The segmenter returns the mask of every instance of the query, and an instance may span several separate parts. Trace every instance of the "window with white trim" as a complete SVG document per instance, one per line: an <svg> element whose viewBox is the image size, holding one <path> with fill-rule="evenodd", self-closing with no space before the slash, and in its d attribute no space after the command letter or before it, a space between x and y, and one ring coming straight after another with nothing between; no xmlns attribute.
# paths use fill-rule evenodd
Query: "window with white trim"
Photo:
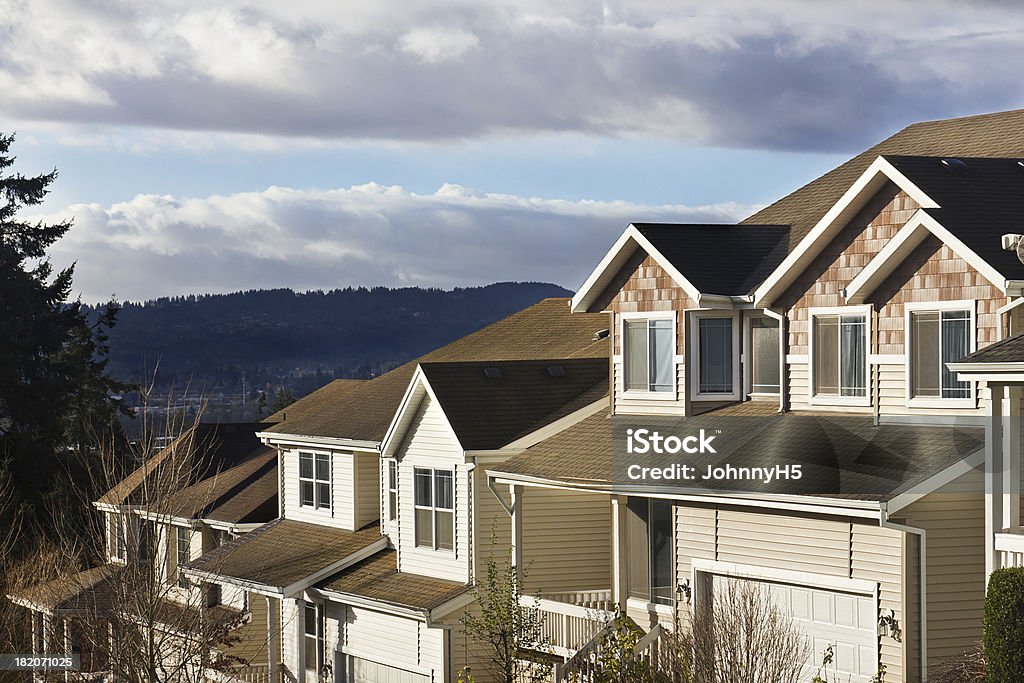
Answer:
<svg viewBox="0 0 1024 683"><path fill-rule="evenodd" d="M868 315L864 312L847 313L820 313L811 315L813 382L813 396L840 398L867 398Z"/></svg>
<svg viewBox="0 0 1024 683"><path fill-rule="evenodd" d="M946 363L958 361L971 352L973 329L972 310L966 307L946 310L918 309L909 310L909 347L910 398L939 399L972 399L973 387L971 382L958 380L956 374L948 370Z"/></svg>
<svg viewBox="0 0 1024 683"><path fill-rule="evenodd" d="M190 561L190 533L187 528L179 527L171 527L174 529L176 538L176 560L177 582L178 587L183 588L189 588L189 582L181 568Z"/></svg>
<svg viewBox="0 0 1024 683"><path fill-rule="evenodd" d="M324 614L322 605L306 603L304 611L304 637L303 641L304 649L304 666L307 671L321 672L324 665Z"/></svg>
<svg viewBox="0 0 1024 683"><path fill-rule="evenodd" d="M428 468L414 468L415 543L416 547L425 547L442 550L452 550L454 546L454 474L452 470L443 470Z"/></svg>
<svg viewBox="0 0 1024 683"><path fill-rule="evenodd" d="M691 390L695 398L702 400L718 400L739 398L740 389L739 356L739 319L735 313L721 311L696 311L690 324L690 360L688 372L692 373Z"/></svg>
<svg viewBox="0 0 1024 683"><path fill-rule="evenodd" d="M766 316L750 317L750 341L749 345L750 365L750 394L779 394L781 385L779 320Z"/></svg>
<svg viewBox="0 0 1024 683"><path fill-rule="evenodd" d="M674 600L673 575L673 509L671 501L636 497L629 497L627 503L627 529L628 563L627 574L629 595L655 604L672 605Z"/></svg>
<svg viewBox="0 0 1024 683"><path fill-rule="evenodd" d="M391 522L397 518L397 502L398 484L397 461L390 458L387 462L387 482L388 518Z"/></svg>
<svg viewBox="0 0 1024 683"><path fill-rule="evenodd" d="M300 506L321 509L330 509L331 501L330 455L319 453L299 452L299 474Z"/></svg>
<svg viewBox="0 0 1024 683"><path fill-rule="evenodd" d="M110 556L115 559L126 560L126 545L125 522L123 514L119 512L109 514L110 524Z"/></svg>
<svg viewBox="0 0 1024 683"><path fill-rule="evenodd" d="M663 318L628 318L623 321L623 340L624 378L626 390L636 392L670 392L674 391L675 377L674 321L671 317Z"/></svg>

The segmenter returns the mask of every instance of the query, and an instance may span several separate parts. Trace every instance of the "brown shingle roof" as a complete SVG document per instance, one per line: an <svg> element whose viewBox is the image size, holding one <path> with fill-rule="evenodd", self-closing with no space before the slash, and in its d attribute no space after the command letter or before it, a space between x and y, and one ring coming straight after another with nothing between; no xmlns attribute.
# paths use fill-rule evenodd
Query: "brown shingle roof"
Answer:
<svg viewBox="0 0 1024 683"><path fill-rule="evenodd" d="M350 567L318 584L317 588L390 604L428 611L471 590L470 586L458 582L419 575L399 572L397 568L396 550L385 550Z"/></svg>
<svg viewBox="0 0 1024 683"><path fill-rule="evenodd" d="M338 395L320 389L285 409L286 419L267 430L274 433L307 436L321 436L380 442L386 432L419 362L473 361L482 360L509 361L557 358L608 358L608 338L594 341L595 332L609 327L607 316L600 314L571 314L567 298L547 299L425 355L377 378L361 383Z"/></svg>
<svg viewBox="0 0 1024 683"><path fill-rule="evenodd" d="M74 574L51 580L25 589L10 595L11 599L19 604L52 612L65 612L86 611L91 613L111 608L112 602L110 584L124 568L120 565L112 564L105 564Z"/></svg>
<svg viewBox="0 0 1024 683"><path fill-rule="evenodd" d="M1017 363L1024 362L1024 333L1018 333L1010 337L992 344L971 354L956 362L957 363L984 364L991 363Z"/></svg>
<svg viewBox="0 0 1024 683"><path fill-rule="evenodd" d="M332 527L286 519L277 519L210 552L189 564L191 568L227 579L235 578L245 582L283 589L382 540L379 524L375 523L356 531L349 531Z"/></svg>
<svg viewBox="0 0 1024 683"><path fill-rule="evenodd" d="M909 126L744 220L744 224L790 224L789 247L790 252L828 210L879 155L899 155L941 157L1024 157L1024 110L1011 111L960 118L917 123Z"/></svg>
<svg viewBox="0 0 1024 683"><path fill-rule="evenodd" d="M712 433L721 428L723 435L718 442L720 457L736 466L773 467L778 464L803 464L805 476L796 492L813 496L877 501L888 500L984 447L984 434L982 428L897 425L873 425L873 417L830 413L795 413L775 414L767 409L751 409L752 402L720 409L679 421L673 419L665 424L684 425L688 435L702 428ZM616 470L625 463L613 461L613 419L601 413L588 418L495 467L488 471L587 486L609 487L616 483ZM718 481L716 488L751 492L744 485ZM631 426L650 423L658 418L637 417ZM794 492L795 485L775 492ZM693 486L692 491L709 491Z"/></svg>
<svg viewBox="0 0 1024 683"><path fill-rule="evenodd" d="M428 362L421 365L423 372L464 449L495 449L607 395L608 360L603 359L568 359L533 361L497 361L445 363ZM488 377L487 372L500 373L500 377Z"/></svg>

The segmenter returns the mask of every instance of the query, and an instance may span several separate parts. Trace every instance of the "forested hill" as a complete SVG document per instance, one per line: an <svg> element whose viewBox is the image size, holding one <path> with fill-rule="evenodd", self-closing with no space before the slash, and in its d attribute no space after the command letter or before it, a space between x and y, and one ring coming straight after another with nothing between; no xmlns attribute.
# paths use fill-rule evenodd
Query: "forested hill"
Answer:
<svg viewBox="0 0 1024 683"><path fill-rule="evenodd" d="M143 303L125 303L111 337L111 369L120 378L136 382L159 362L161 385L190 386L208 392L240 392L243 372L250 390L286 386L299 396L334 377L364 377L379 373L546 298L572 295L561 286L539 283L500 283L482 287L449 290L413 288L365 288L297 293L287 289L245 291L240 293L163 298Z"/></svg>

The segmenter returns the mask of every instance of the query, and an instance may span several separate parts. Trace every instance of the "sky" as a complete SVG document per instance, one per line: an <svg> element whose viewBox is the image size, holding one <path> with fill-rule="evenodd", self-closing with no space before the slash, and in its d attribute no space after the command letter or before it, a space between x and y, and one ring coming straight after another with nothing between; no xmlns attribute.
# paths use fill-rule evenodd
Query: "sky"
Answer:
<svg viewBox="0 0 1024 683"><path fill-rule="evenodd" d="M73 230L51 250L55 266L76 263L75 292L88 302L264 288L325 289L349 286L468 286L507 280L540 280L576 288L629 221L732 223L914 121L1024 107L1023 14L1013 2L768 0L593 2L578 0L372 2L340 0L252 0L245 2L138 0L0 0L0 132L16 132L17 169L25 175L59 168L59 179L33 218L74 218Z"/></svg>

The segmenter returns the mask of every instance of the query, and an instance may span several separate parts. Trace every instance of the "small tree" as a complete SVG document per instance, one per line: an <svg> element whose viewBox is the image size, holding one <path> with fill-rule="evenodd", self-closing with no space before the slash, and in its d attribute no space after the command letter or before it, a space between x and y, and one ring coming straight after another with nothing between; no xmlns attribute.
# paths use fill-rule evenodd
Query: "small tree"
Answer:
<svg viewBox="0 0 1024 683"><path fill-rule="evenodd" d="M487 657L483 666L490 679L506 683L541 683L549 680L553 664L542 657L527 658L530 653L547 653L550 644L543 632L543 617L538 607L523 603L522 583L526 576L526 567L520 572L516 566L506 561L501 567L494 558L494 553L489 553L485 561L486 571L483 584L478 583L475 592L479 607L479 614L469 611L461 618L462 628L467 637L485 649Z"/></svg>
<svg viewBox="0 0 1024 683"><path fill-rule="evenodd" d="M984 653L986 680L990 683L1007 683L1024 681L1024 567L998 569L991 574L986 595L984 618Z"/></svg>

